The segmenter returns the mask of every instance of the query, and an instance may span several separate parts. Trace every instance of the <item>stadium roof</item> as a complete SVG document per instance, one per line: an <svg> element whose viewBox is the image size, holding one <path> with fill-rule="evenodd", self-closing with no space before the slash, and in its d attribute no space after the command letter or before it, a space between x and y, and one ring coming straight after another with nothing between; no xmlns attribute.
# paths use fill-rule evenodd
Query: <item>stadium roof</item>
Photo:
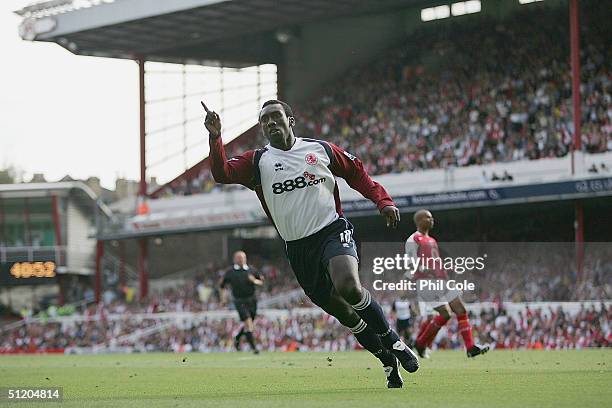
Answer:
<svg viewBox="0 0 612 408"><path fill-rule="evenodd" d="M226 66L239 67L280 61L282 49L279 36L302 24L334 18L386 12L431 3L425 0L188 0L162 1L137 0L52 0L33 4L14 12L25 18L19 28L22 38L30 40L55 42L76 54L120 58L134 59L140 56L152 61L201 63L211 65L221 62Z"/></svg>

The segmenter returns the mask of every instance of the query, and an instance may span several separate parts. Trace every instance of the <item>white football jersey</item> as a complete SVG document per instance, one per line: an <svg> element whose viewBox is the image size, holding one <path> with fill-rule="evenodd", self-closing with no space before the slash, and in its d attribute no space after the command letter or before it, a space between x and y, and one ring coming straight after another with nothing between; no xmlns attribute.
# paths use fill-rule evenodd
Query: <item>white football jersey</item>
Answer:
<svg viewBox="0 0 612 408"><path fill-rule="evenodd" d="M267 207L274 223L281 237L286 241L296 240L313 234L335 221L339 216L337 209L339 203L335 177L329 168L331 160L323 144L298 137L293 147L287 151L281 150L267 145L259 160L260 182Z"/></svg>
<svg viewBox="0 0 612 408"><path fill-rule="evenodd" d="M410 308L410 303L407 301L395 301L394 305L397 319L404 320L410 319L411 315Z"/></svg>
<svg viewBox="0 0 612 408"><path fill-rule="evenodd" d="M217 182L227 184L236 183L241 184L255 191L266 213L284 240L291 241L307 237L319 231L339 218L342 213L339 191L335 177L343 177L348 185L376 204L378 209L394 205L393 201L382 186L371 179L358 159L334 144L318 140L297 137L294 144L289 150L281 150L268 145L261 149L247 151L227 161L221 138L210 139L210 158L212 175Z"/></svg>

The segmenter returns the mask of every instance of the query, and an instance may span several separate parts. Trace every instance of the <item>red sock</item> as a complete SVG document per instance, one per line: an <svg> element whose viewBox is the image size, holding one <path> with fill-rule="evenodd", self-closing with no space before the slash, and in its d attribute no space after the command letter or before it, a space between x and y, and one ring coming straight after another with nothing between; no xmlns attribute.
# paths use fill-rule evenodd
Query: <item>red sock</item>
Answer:
<svg viewBox="0 0 612 408"><path fill-rule="evenodd" d="M467 313L461 315L457 315L458 324L458 328L460 333L463 338L466 349L468 350L474 346L473 336L472 332L472 328L468 320Z"/></svg>
<svg viewBox="0 0 612 408"><path fill-rule="evenodd" d="M419 327L419 334L417 337L417 338L421 336L425 331L430 322L431 322L432 318L430 318L422 321Z"/></svg>
<svg viewBox="0 0 612 408"><path fill-rule="evenodd" d="M431 322L433 318L429 318L422 321L419 327L419 331L416 339L416 343L420 345L425 332L428 326Z"/></svg>
<svg viewBox="0 0 612 408"><path fill-rule="evenodd" d="M431 345L441 327L445 325L448 320L444 316L438 315L433 318L425 328L425 329L420 332L417 338L416 343L421 347L427 347Z"/></svg>
<svg viewBox="0 0 612 408"><path fill-rule="evenodd" d="M421 323L420 329L420 333L424 333L426 330L428 324L434 319L432 318L429 319ZM435 337L435 335L433 339L432 337L431 340L425 345L423 346L426 347L431 348Z"/></svg>

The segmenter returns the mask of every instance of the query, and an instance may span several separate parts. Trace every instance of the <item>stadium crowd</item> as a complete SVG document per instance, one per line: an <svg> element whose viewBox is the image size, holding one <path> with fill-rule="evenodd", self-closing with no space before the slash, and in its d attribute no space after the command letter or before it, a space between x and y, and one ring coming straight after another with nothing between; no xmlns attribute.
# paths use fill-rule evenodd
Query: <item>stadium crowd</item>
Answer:
<svg viewBox="0 0 612 408"><path fill-rule="evenodd" d="M306 132L325 139L329 138L359 156L372 174L378 174L434 168L564 156L569 150L572 132L571 82L567 43L562 41L550 43L549 38L568 38L566 26L554 23L546 24L561 16L549 11L521 12L502 24L483 18L476 24L452 26L452 37L444 30L423 29L414 33L412 41L367 67L352 70L335 86L327 87L321 98L299 113ZM583 139L585 150L592 153L612 150L610 99L610 51L599 38L586 31L583 57ZM540 34L543 29L550 31L546 37Z"/></svg>
<svg viewBox="0 0 612 408"><path fill-rule="evenodd" d="M475 291L465 291L462 296L468 302L527 302L550 301L594 301L610 299L612 292L612 250L606 246L594 244L587 248L582 280L578 278L573 257L573 244L531 244L513 243L512 250L504 249L506 244L494 244L490 246L487 268L482 271L467 272L462 275L449 275L454 279L461 280L466 279L475 284ZM50 305L34 310L25 309L20 312L22 317L54 317L74 314L85 315L124 313L201 312L233 308L232 303L221 304L219 282L227 266L220 262L203 266L195 276L179 279L165 279L165 284L159 285L153 280L148 301L138 302L136 288L137 282L121 287L115 278L111 278L102 294L102 312L94 303L94 292L91 286L86 289L79 307ZM283 309L313 306L297 282L286 259L267 260L254 255L255 267L264 278L264 285L257 290L258 303L268 308ZM377 278L389 283L396 281L397 275L375 275L368 268L368 260L362 257L360 271L361 282L382 304L391 305L399 295L415 301L417 293L409 291L376 291L373 283Z"/></svg>
<svg viewBox="0 0 612 408"><path fill-rule="evenodd" d="M610 347L612 339L612 306L606 309L603 305L598 312L594 307L588 308L581 307L577 313L571 314L559 307L553 310L531 309L527 306L524 311L519 311L517 318L511 318L503 308L497 310L491 309L481 311L474 321L473 325L483 343L493 344L496 349L514 349L518 348L539 349L566 349L592 347ZM447 328L447 337L443 333L437 337L436 348L462 348L462 341L457 330L457 322L454 318L452 323Z"/></svg>
<svg viewBox="0 0 612 408"><path fill-rule="evenodd" d="M505 256L499 257L492 251L489 259L493 261L483 273L465 276L477 284L475 292L464 292L463 297L468 303L491 302L502 309L487 310L472 320L482 342L492 343L499 347L560 348L610 346L612 306L603 312L592 308L572 314L562 310L525 310L512 318L503 311L505 302L574 301L606 301L612 292L612 252L608 246L592 244L587 247L583 277L580 281L573 270L572 251L560 244L513 243L512 251L501 245L494 245ZM125 346L142 350L202 351L229 350L232 331L237 331L239 324L232 311L231 318L202 320L200 312L225 311L234 306L220 303L218 283L225 269L220 263L205 266L197 276L151 291L148 302L138 302L133 292L115 290L113 296L104 296L105 302L69 308L52 307L37 315L40 319L30 319L31 313L17 329L0 332L0 350L46 349L103 346L112 348ZM354 341L333 318L310 313L316 310L303 294L285 260L263 260L253 255L265 283L258 295L260 306L271 299L266 308L290 311L289 317L259 318L257 323L259 340L263 350L344 350L356 347ZM372 281L376 275L365 270L362 263L361 280L383 306L388 307L401 295L415 301L415 292L373 291ZM461 343L452 322L448 337L441 336L436 348L456 348ZM195 313L194 319L177 324L167 313ZM149 328L153 333L139 341L130 341L129 335ZM294 311L295 308L311 308L309 312ZM63 323L55 322L60 315ZM420 317L413 324L418 327ZM285 298L288 293L295 294Z"/></svg>
<svg viewBox="0 0 612 408"><path fill-rule="evenodd" d="M385 53L372 62L352 69L325 86L304 105L296 106L297 134L332 141L360 158L371 175L460 166L566 156L572 147L573 127L571 96L571 76L567 24L556 24L567 19L566 10L530 10L521 12L500 22L486 17L475 17L472 24L449 24L448 31L437 25L426 25L412 33L402 45ZM611 70L612 52L606 41L612 34L601 12L604 4L592 4L584 10L581 40L582 147L588 153L612 151L612 89ZM209 169L204 167L196 178L175 188L173 194L190 194L237 187L215 185ZM259 138L242 143L232 143L227 157L268 143ZM550 38L564 39L550 43Z"/></svg>
<svg viewBox="0 0 612 408"><path fill-rule="evenodd" d="M525 245L515 242L511 251L503 244L490 244L486 269L449 277L460 280L467 279L475 284L476 290L472 292L464 292L463 297L467 302L479 302L588 301L609 299L612 292L612 251L604 246L594 246L586 252L583 278L578 280L573 257L573 244L547 244ZM197 276L171 283L167 286L152 291L149 300L143 304L135 299L135 291L117 287L108 287L104 294L105 308L108 313L121 313L125 311L145 313L178 312L197 312L223 309L230 305L220 304L219 282L226 268L222 263L206 265ZM264 260L259 258L256 268L264 278L264 284L258 291L258 302L270 303L267 307L283 309L313 306L305 295L284 298L284 295L297 291L303 294L286 259ZM367 260L361 259L360 280L382 303L390 305L399 294L414 299L415 292L374 291L373 280L382 278L385 282L394 282L393 276L377 276L367 269L369 264ZM93 293L90 289L89 297L93 300Z"/></svg>
<svg viewBox="0 0 612 408"><path fill-rule="evenodd" d="M101 319L81 322L47 323L32 323L0 334L0 352L59 350L78 352L77 348L98 346L105 350L158 351L191 352L231 351L233 347L233 336L239 329L239 323L234 319L221 319L185 320L179 323L150 316L140 319L127 312L117 320ZM582 307L574 314L559 308L546 310L525 308L514 318L509 316L503 308L484 310L470 317L480 342L489 344L498 349L566 349L596 347L610 347L612 339L612 307L601 304L599 311L593 306L589 308ZM353 336L333 318L327 315L291 314L287 316L258 318L255 325L257 342L262 351L339 351L359 349ZM434 343L433 349L457 349L463 347L454 319L441 332ZM153 327L150 333L132 339L130 335ZM422 317L413 320L414 327L419 327Z"/></svg>
<svg viewBox="0 0 612 408"><path fill-rule="evenodd" d="M610 299L612 292L612 250L605 245L594 245L586 250L582 279L578 278L576 271L573 244L514 243L506 254L498 257L488 256L491 262L483 272L473 274L468 278L476 284L476 291L472 293L465 293L464 297L470 301L500 301L523 302L546 301L576 301ZM496 248L503 250L503 246Z"/></svg>
<svg viewBox="0 0 612 408"><path fill-rule="evenodd" d="M227 264L220 262L212 262L199 269L194 276L181 279L163 279L166 283L159 287L151 289L149 298L145 303L137 301L135 289L132 287L121 287L117 285L108 285L103 295L106 310L110 312L128 310L132 312L157 313L168 312L197 312L222 309L228 306L220 303L221 297L219 283L227 269ZM264 279L263 284L257 291L258 302L267 302L287 294L300 288L290 268L286 259L265 260L259 256L254 255L250 264ZM274 301L274 308L285 308L295 305ZM89 295L93 301L93 291ZM300 305L309 304L301 301Z"/></svg>

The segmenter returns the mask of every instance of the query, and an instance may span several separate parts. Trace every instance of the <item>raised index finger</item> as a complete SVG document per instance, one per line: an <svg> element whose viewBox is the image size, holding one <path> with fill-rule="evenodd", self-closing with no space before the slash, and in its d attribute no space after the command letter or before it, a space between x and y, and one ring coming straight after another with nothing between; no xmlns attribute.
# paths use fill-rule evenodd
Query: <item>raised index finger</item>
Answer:
<svg viewBox="0 0 612 408"><path fill-rule="evenodd" d="M201 101L201 105L202 105L206 112L206 113L210 113L210 111L207 107L203 101Z"/></svg>

